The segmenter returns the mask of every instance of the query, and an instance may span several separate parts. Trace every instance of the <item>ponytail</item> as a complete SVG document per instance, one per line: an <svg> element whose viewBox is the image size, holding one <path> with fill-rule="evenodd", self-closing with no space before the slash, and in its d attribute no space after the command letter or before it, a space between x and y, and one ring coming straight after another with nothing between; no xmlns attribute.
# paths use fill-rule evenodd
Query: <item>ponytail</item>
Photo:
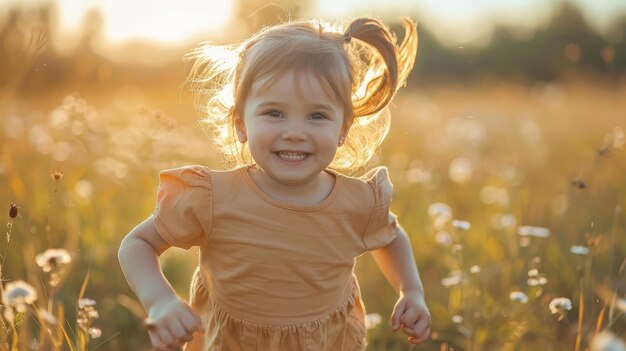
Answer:
<svg viewBox="0 0 626 351"><path fill-rule="evenodd" d="M404 18L405 36L400 46L396 46L396 38L385 25L373 18L360 18L353 21L348 27L344 35L348 42L353 38L358 40L369 48L374 50L366 69L361 77L354 77L355 86L352 91L358 92L363 91L362 96L353 96L354 117L368 116L377 113L386 107L400 87L404 84L413 66L418 44L416 24L408 18Z"/></svg>

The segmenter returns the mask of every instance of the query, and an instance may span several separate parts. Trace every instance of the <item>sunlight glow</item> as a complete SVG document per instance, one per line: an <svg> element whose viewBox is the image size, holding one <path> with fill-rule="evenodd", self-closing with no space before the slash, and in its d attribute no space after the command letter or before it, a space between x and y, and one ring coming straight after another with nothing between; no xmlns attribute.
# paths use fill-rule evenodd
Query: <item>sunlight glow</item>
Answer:
<svg viewBox="0 0 626 351"><path fill-rule="evenodd" d="M233 1L219 0L206 0L202 1L186 0L176 0L176 6L171 6L173 2L164 0L155 0L150 2L109 0L104 1L88 0L58 0L59 19L62 24L62 31L77 30L85 20L83 15L93 9L98 10L104 19L104 33L108 41L123 41L133 38L149 39L160 42L171 43L185 39L194 34L215 32L222 28L232 17L234 6Z"/></svg>
<svg viewBox="0 0 626 351"><path fill-rule="evenodd" d="M111 40L125 39L129 37L139 37L146 36L160 41L173 42L183 39L195 31L215 31L222 27L230 18L233 6L232 1L215 0L203 1L177 0L179 6L173 7L168 11L163 11L159 8L167 3L158 4L165 1L155 1L149 5L133 2L103 2L101 6L103 12L110 23L107 27L107 34Z"/></svg>
<svg viewBox="0 0 626 351"><path fill-rule="evenodd" d="M55 13L63 41L61 47L79 39L82 28L93 24L98 16L85 16L95 9L101 16L104 41L108 44L123 42L133 39L146 39L166 44L177 43L195 36L218 35L232 24L240 1L230 0L129 0L0 0L0 20L7 15L1 10L17 3L22 6L52 2L56 9ZM344 19L359 16L391 17L408 16L427 24L437 38L447 45L461 46L467 43L479 44L488 42L494 26L503 25L512 27L514 35L522 39L531 36L534 30L550 19L557 2L537 0L482 0L477 2L464 0L431 1L423 0L313 0L304 6L304 14L308 17L319 17L331 19ZM626 1L616 0L564 0L578 5L584 17L595 30L606 33L613 20L626 14Z"/></svg>

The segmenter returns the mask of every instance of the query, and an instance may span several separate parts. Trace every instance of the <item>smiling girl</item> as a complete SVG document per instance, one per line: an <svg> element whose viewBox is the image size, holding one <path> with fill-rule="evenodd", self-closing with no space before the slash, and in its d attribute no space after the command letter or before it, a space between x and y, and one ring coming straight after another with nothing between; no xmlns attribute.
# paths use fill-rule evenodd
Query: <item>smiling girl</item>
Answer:
<svg viewBox="0 0 626 351"><path fill-rule="evenodd" d="M152 346L163 351L185 345L185 350L362 350L365 346L365 311L354 270L355 258L369 251L399 295L391 317L392 329L404 331L410 343L421 343L429 337L431 321L408 237L389 210L393 190L385 167L377 167L358 179L344 174L364 167L385 137L389 125L388 104L406 80L415 59L418 39L414 22L405 19L406 36L399 46L387 27L372 17L353 20L344 30L333 30L313 22L291 22L264 29L238 46L223 47L206 44L190 54L195 61L189 82L204 102L200 106L210 136L233 168L220 172L199 165L161 171L157 205L153 215L133 229L122 242L118 255L125 277L149 314L146 323ZM171 246L185 248L200 247L200 263L192 281L190 304L176 294L159 269L158 256Z"/></svg>

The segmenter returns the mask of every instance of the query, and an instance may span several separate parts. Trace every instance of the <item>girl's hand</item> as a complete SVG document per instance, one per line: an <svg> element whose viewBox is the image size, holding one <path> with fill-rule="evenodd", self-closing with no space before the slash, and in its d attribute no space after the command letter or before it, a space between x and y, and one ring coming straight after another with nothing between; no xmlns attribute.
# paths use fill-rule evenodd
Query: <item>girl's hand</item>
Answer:
<svg viewBox="0 0 626 351"><path fill-rule="evenodd" d="M431 329L431 318L422 293L416 292L401 293L401 295L394 308L391 318L392 330L397 331L402 327L403 332L409 336L408 341L414 344L419 344L425 341L429 338Z"/></svg>
<svg viewBox="0 0 626 351"><path fill-rule="evenodd" d="M192 340L194 332L203 332L201 319L199 317L186 302L179 298L175 298L155 303L148 311L148 317L145 322L148 330L152 346L157 350L174 350Z"/></svg>

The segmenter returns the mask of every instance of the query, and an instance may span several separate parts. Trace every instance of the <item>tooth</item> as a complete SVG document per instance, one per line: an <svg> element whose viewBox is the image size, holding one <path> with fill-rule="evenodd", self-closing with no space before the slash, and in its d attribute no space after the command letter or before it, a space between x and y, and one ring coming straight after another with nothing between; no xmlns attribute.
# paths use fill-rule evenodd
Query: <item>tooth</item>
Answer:
<svg viewBox="0 0 626 351"><path fill-rule="evenodd" d="M300 160L304 159L307 155L306 153L290 152L278 152L279 156L282 158L290 160Z"/></svg>

